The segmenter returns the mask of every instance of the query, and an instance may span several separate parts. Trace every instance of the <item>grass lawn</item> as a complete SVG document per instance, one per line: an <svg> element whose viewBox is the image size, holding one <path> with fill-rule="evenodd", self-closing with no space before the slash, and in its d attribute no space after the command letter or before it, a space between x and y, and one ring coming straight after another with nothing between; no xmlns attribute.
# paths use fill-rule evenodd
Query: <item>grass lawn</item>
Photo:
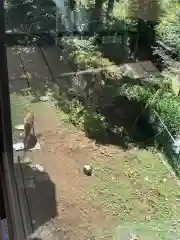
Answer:
<svg viewBox="0 0 180 240"><path fill-rule="evenodd" d="M180 193L179 189L174 178L159 158L157 154L146 150L133 149L121 155L121 151L115 148L108 158L106 156L99 159L94 159L95 173L92 188L93 197L98 200L98 205L106 211L108 215L113 216L113 220L102 232L100 231L95 234L95 239L104 239L101 237L106 235L117 240L122 236L128 232L132 232L138 235L142 240L158 239L156 240L165 239L177 239L180 235L180 224L173 226L173 223L179 219L180 211L180 202L176 200Z"/></svg>
<svg viewBox="0 0 180 240"><path fill-rule="evenodd" d="M23 120L25 115L27 112L31 107L31 106L30 102L28 98L22 95L17 94L13 93L10 97L11 105L11 112L12 124L13 128L14 126L19 124L23 124Z"/></svg>
<svg viewBox="0 0 180 240"><path fill-rule="evenodd" d="M110 239L119 240L122 236L128 232L132 232L138 235L140 239L147 240L153 239L156 240L174 240L180 238L180 225L173 225L180 217L180 203L177 199L180 194L180 190L173 175L169 172L157 154L146 150L134 149L125 152L116 147L105 147L103 152L96 153L89 157L94 169L94 175L90 180L90 188L87 187L92 197L92 201L96 203L99 208L107 214L108 218L107 223L103 229L98 229L89 239ZM22 124L24 115L29 108L33 108L33 104L24 96L13 94L11 98L12 121L13 125L18 124ZM60 118L60 121L68 120L64 115L64 120Z"/></svg>

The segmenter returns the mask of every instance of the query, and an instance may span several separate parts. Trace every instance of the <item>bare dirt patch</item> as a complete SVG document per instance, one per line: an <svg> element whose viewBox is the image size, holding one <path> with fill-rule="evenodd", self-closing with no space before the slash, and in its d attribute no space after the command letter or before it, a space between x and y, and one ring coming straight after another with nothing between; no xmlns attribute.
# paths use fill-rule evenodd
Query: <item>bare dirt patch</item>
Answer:
<svg viewBox="0 0 180 240"><path fill-rule="evenodd" d="M69 239L85 239L85 237L93 231L93 228L102 227L106 220L106 214L104 213L95 206L87 187L92 180L83 173L83 166L90 162L91 155L94 150L94 143L85 137L83 133L78 131L71 125L62 123L57 121L57 117L54 111L56 111L53 107L46 104L41 104L41 112L39 112L39 106L34 109L37 122L37 131L42 134L39 138L42 148L41 153L35 152L33 154L34 163L42 164L54 183L56 188L57 211L59 216L60 222L59 228L65 225L72 238ZM43 116L38 117L41 113L43 109Z"/></svg>

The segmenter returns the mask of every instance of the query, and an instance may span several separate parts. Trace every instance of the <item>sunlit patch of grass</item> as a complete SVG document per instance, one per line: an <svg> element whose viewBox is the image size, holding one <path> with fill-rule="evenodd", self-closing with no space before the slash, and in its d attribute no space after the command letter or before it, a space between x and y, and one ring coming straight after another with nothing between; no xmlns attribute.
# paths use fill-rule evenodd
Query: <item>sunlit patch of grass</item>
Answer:
<svg viewBox="0 0 180 240"><path fill-rule="evenodd" d="M170 240L170 231L172 228L172 222L178 220L180 212L180 204L176 199L179 192L179 188L176 184L174 177L167 169L160 159L159 159L157 154L144 150L136 150L131 150L121 156L121 150L117 151L116 153L110 161L104 157L101 160L97 159L93 159L94 173L94 178L92 181L92 196L94 200L100 208L104 209L105 213L110 216L110 220L100 236L99 231L98 231L95 239L106 239L106 235L111 233L115 240L123 236L123 232L134 232L142 239L165 239ZM176 229L173 234L174 237L180 235L180 231Z"/></svg>
<svg viewBox="0 0 180 240"><path fill-rule="evenodd" d="M59 109L61 108L58 108L57 111L57 115L59 119L61 122L65 122L68 123L69 121L69 114L68 114L63 111Z"/></svg>
<svg viewBox="0 0 180 240"><path fill-rule="evenodd" d="M14 93L12 95L11 93L10 99L11 109L11 113L12 125L13 127L18 124L23 124L23 119L28 110L30 110L31 106L29 101L27 97Z"/></svg>

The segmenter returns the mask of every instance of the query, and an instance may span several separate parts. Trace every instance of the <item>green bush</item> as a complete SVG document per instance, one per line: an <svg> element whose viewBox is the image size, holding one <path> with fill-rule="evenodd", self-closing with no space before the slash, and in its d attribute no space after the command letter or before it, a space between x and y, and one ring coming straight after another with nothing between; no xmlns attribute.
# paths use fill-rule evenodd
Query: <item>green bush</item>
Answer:
<svg viewBox="0 0 180 240"><path fill-rule="evenodd" d="M60 108L66 113L69 113L70 111L70 102L66 93L61 90L59 86L55 85L54 85L52 90L53 94L53 97L56 102L56 104L55 105Z"/></svg>
<svg viewBox="0 0 180 240"><path fill-rule="evenodd" d="M174 96L169 88L167 88L165 83L153 85L140 84L138 85L131 82L127 83L123 82L124 78L125 78L120 70L115 66L109 60L102 57L101 53L97 51L96 47L94 49L90 41L86 46L89 46L90 50L85 50L80 47L81 43L76 45L76 41L72 43L69 41L66 46L73 44L67 48L73 50L70 55L70 60L76 65L77 69L95 68L104 66L111 67L104 70L102 70L102 75L105 85L105 90L108 86L112 88L111 90L114 95L118 96L122 95L127 97L130 99L136 99L140 102L147 108L153 109L157 111L162 120L167 126L167 127L172 134L179 133L180 129L180 101L179 97ZM86 131L96 135L103 133L104 135L105 123L103 117L95 113L89 116L83 106L76 102L71 104L71 115L70 119L74 124L82 126L86 126Z"/></svg>
<svg viewBox="0 0 180 240"><path fill-rule="evenodd" d="M171 133L172 134L176 134L180 132L180 124L179 126L180 118L180 98L167 91L168 90L164 91L160 88L158 90L154 87L136 85L124 84L118 88L116 94L119 95L125 96L130 99L136 99L148 108L153 109L156 111Z"/></svg>
<svg viewBox="0 0 180 240"><path fill-rule="evenodd" d="M180 101L179 97L174 96L171 94L166 94L164 93L162 97L159 99L157 99L157 101L155 105L154 106L155 109L165 124L169 130L173 135L178 134L180 131Z"/></svg>
<svg viewBox="0 0 180 240"><path fill-rule="evenodd" d="M69 121L75 125L76 126L82 129L84 129L84 117L86 113L84 106L76 99L72 100L69 106Z"/></svg>
<svg viewBox="0 0 180 240"><path fill-rule="evenodd" d="M33 102L37 102L40 101L40 97L41 95L39 91L38 90L34 90L30 87L28 88L22 89L21 92L22 95L27 97L28 99L29 97L29 101Z"/></svg>
<svg viewBox="0 0 180 240"><path fill-rule="evenodd" d="M77 70L82 70L90 68L96 68L101 67L110 66L114 63L111 63L107 58L103 58L101 53L96 46L93 46L92 41L94 40L88 40L90 41L84 40L77 40L73 41L68 41L70 42L65 44L66 49L69 53L69 59L71 63L75 66ZM82 42L82 43L79 42L83 41Z"/></svg>
<svg viewBox="0 0 180 240"><path fill-rule="evenodd" d="M95 4L95 0L84 0L82 1L77 1L78 7L88 10L94 8Z"/></svg>
<svg viewBox="0 0 180 240"><path fill-rule="evenodd" d="M69 105L69 121L77 127L81 128L80 129L85 131L89 137L94 138L96 138L101 137L106 135L107 124L105 120L105 117L100 114L93 112L95 113L90 114L85 108L82 103L80 103L77 99L73 99Z"/></svg>
<svg viewBox="0 0 180 240"><path fill-rule="evenodd" d="M82 70L90 68L98 68L101 64L100 65L101 61L101 59L96 53L96 55L90 52L90 53L88 52L76 50L76 51L70 54L70 59L76 67L77 69Z"/></svg>
<svg viewBox="0 0 180 240"><path fill-rule="evenodd" d="M91 114L86 113L84 120L84 129L89 137L94 138L98 138L105 137L107 133L107 124L105 118L105 117L100 114L95 113Z"/></svg>
<svg viewBox="0 0 180 240"><path fill-rule="evenodd" d="M152 95L153 96L155 93L155 89L148 87L147 88L143 86L138 85L134 85L128 84L125 83L116 90L116 95L125 96L129 99L136 99L137 101L145 103L148 102Z"/></svg>
<svg viewBox="0 0 180 240"><path fill-rule="evenodd" d="M162 16L160 18L160 22L158 26L156 31L158 36L165 42L171 46L177 48L178 52L180 52L180 27L179 23L180 17L180 5L178 2L174 1L172 1L168 6L166 10Z"/></svg>

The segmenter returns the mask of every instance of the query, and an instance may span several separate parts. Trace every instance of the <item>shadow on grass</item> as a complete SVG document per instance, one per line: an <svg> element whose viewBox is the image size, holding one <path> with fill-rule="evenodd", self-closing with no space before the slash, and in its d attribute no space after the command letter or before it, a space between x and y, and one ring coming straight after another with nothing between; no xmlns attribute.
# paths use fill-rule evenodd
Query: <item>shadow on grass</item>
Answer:
<svg viewBox="0 0 180 240"><path fill-rule="evenodd" d="M156 119L155 122L151 122L152 112L147 109L145 110L142 104L134 100L129 100L125 97L118 97L113 103L112 105L100 109L101 114L105 116L109 130L112 132L113 140L117 139L116 145L123 146L124 143L127 148L132 147L136 147L144 149L153 148L157 150L162 152L166 158L169 164L172 168L177 177L180 179L180 156L173 148L173 141L166 129L162 128L159 131L155 126L159 123ZM108 138L110 140L109 144L114 144L114 142ZM120 129L120 131L115 131L116 129Z"/></svg>
<svg viewBox="0 0 180 240"><path fill-rule="evenodd" d="M33 163L29 160L29 162L25 162L25 158L22 157L14 166L15 168L15 172L19 195L20 197L20 201L23 220L26 224L26 228L28 226L27 234L32 237L27 239L42 239L38 237L39 229L36 235L36 230L38 229L47 222L53 218L57 217L56 199L55 186L47 173L43 171L38 170ZM34 234L37 236L35 238Z"/></svg>
<svg viewBox="0 0 180 240"><path fill-rule="evenodd" d="M129 100L125 97L118 97L108 106L100 107L98 111L104 116L107 123L107 137L109 144L118 145L126 149L132 145L137 146L140 148L145 148L149 147L154 146L154 132L152 127L149 123L148 112L144 113L142 104L134 100Z"/></svg>

